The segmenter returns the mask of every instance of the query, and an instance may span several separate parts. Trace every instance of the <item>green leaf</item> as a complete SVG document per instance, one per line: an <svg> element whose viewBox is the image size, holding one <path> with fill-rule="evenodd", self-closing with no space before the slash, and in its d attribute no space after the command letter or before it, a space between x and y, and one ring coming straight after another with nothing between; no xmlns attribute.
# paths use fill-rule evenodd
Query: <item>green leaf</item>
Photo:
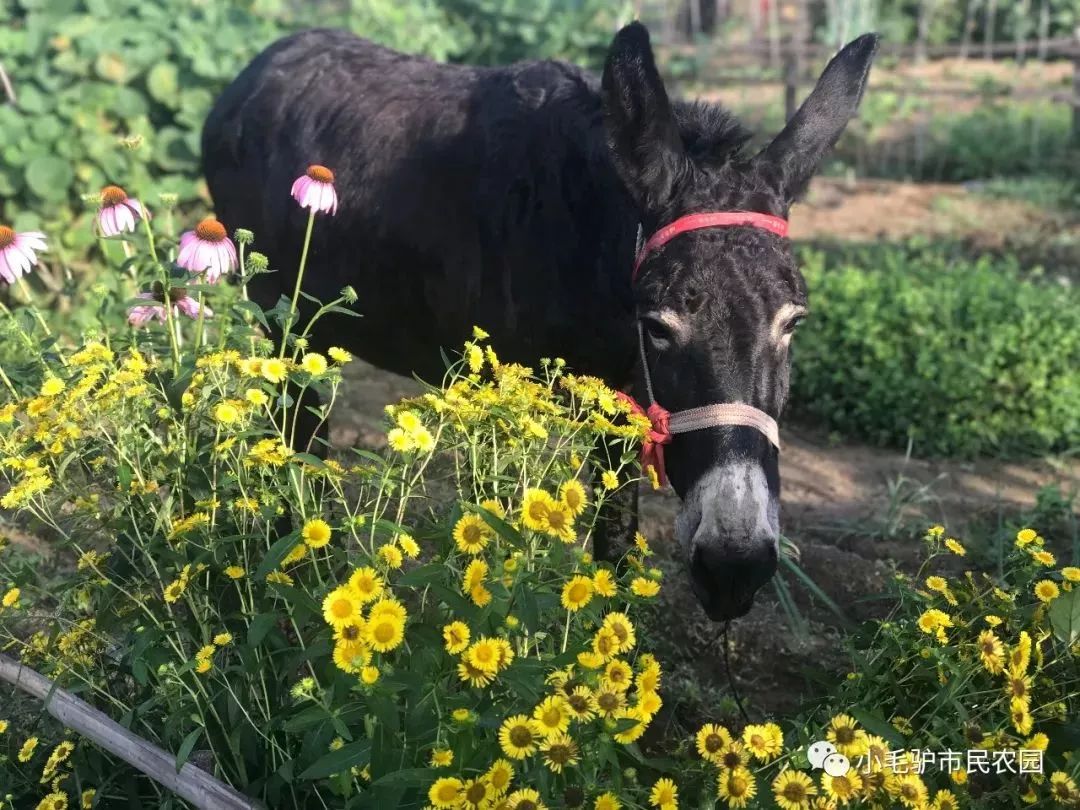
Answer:
<svg viewBox="0 0 1080 810"><path fill-rule="evenodd" d="M262 562L254 575L254 579L259 582L264 581L267 575L277 568L281 562L299 541L299 532L292 532L278 540L271 546L264 557Z"/></svg>
<svg viewBox="0 0 1080 810"><path fill-rule="evenodd" d="M1062 594L1052 602L1048 611L1048 616L1055 635L1066 645L1070 646L1080 640L1080 588L1074 588L1068 593Z"/></svg>
<svg viewBox="0 0 1080 810"><path fill-rule="evenodd" d="M422 785L434 779L436 774L435 769L425 768L408 768L394 771L383 776L373 782L370 787L398 787Z"/></svg>
<svg viewBox="0 0 1080 810"><path fill-rule="evenodd" d="M200 738L203 732L203 728L197 728L188 734L184 739L177 753L175 766L178 773L187 761L195 745Z"/></svg>
<svg viewBox="0 0 1080 810"><path fill-rule="evenodd" d="M40 155L29 162L26 166L24 175L27 185L34 194L49 202L58 202L66 199L73 179L73 173L70 165L66 160L52 155Z"/></svg>
<svg viewBox="0 0 1080 810"><path fill-rule="evenodd" d="M248 645L254 648L260 645L270 630L275 626L278 616L274 613L261 613L254 617L249 626L248 633Z"/></svg>
<svg viewBox="0 0 1080 810"><path fill-rule="evenodd" d="M361 740L354 743L348 744L337 750L329 752L299 774L298 778L302 780L310 780L326 778L335 774L344 772L355 766L361 766L367 763L370 756L370 740Z"/></svg>
<svg viewBox="0 0 1080 810"><path fill-rule="evenodd" d="M902 747L905 743L903 738L896 729L878 714L859 708L850 708L849 713L867 730L883 738L897 747Z"/></svg>
<svg viewBox="0 0 1080 810"><path fill-rule="evenodd" d="M177 66L170 62L160 62L150 70L146 77L147 89L151 97L160 103L174 109L178 104L178 97L179 83Z"/></svg>

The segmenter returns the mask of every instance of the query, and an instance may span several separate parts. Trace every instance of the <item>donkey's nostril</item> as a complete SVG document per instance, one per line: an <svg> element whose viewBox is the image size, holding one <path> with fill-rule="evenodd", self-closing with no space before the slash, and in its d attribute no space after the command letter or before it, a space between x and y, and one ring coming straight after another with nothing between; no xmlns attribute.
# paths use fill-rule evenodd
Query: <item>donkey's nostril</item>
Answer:
<svg viewBox="0 0 1080 810"><path fill-rule="evenodd" d="M736 618L749 611L755 594L774 575L777 565L776 543L771 538L763 538L735 549L714 543L696 545L691 556L691 579L694 590L710 618L717 620Z"/></svg>

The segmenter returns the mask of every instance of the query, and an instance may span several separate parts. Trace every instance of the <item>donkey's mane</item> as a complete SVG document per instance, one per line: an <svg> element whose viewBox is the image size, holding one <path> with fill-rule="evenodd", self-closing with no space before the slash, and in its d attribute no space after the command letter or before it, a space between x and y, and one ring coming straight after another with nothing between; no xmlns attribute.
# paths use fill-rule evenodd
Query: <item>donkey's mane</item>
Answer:
<svg viewBox="0 0 1080 810"><path fill-rule="evenodd" d="M697 101L675 101L672 107L687 154L699 165L718 166L738 158L742 148L753 135L734 115L719 104Z"/></svg>

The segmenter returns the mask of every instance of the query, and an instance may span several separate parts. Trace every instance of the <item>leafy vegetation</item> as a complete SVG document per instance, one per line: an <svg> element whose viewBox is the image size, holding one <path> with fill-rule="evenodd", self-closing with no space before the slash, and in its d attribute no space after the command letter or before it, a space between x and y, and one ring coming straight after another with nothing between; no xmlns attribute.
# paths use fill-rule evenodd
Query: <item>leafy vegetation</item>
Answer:
<svg viewBox="0 0 1080 810"><path fill-rule="evenodd" d="M847 250L841 263L828 253L811 249L803 252L803 268L810 286L812 314L795 342L792 410L846 436L857 436L877 444L903 447L912 442L917 453L966 455L1043 453L1077 446L1080 435L1080 296L1073 287L1047 283L1022 275L1014 259L945 259L935 246L914 241L906 246L866 246Z"/></svg>
<svg viewBox="0 0 1080 810"><path fill-rule="evenodd" d="M21 230L43 230L54 236L54 245L79 258L94 244L89 212L79 198L121 178L134 187L153 187L176 197L182 208L206 203L198 166L200 130L213 99L264 46L293 31L312 26L342 26L391 47L449 60L494 63L545 55L595 62L606 47L622 7L604 2L489 2L485 0L350 0L344 3L292 4L271 0L204 3L83 0L0 0L0 51L18 103L0 105L0 218ZM116 149L118 142L143 145L140 149Z"/></svg>

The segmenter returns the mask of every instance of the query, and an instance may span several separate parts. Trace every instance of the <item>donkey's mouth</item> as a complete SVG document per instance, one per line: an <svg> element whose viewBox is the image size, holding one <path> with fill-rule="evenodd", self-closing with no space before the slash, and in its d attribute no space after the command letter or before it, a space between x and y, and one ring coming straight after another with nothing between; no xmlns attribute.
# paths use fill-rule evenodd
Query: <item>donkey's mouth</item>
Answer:
<svg viewBox="0 0 1080 810"><path fill-rule="evenodd" d="M690 578L692 588L708 618L713 621L726 621L739 618L747 614L752 608L760 577L741 570L739 565L729 565L719 569L724 572L718 576L715 568L711 568L704 560L705 554L695 553L690 565Z"/></svg>

